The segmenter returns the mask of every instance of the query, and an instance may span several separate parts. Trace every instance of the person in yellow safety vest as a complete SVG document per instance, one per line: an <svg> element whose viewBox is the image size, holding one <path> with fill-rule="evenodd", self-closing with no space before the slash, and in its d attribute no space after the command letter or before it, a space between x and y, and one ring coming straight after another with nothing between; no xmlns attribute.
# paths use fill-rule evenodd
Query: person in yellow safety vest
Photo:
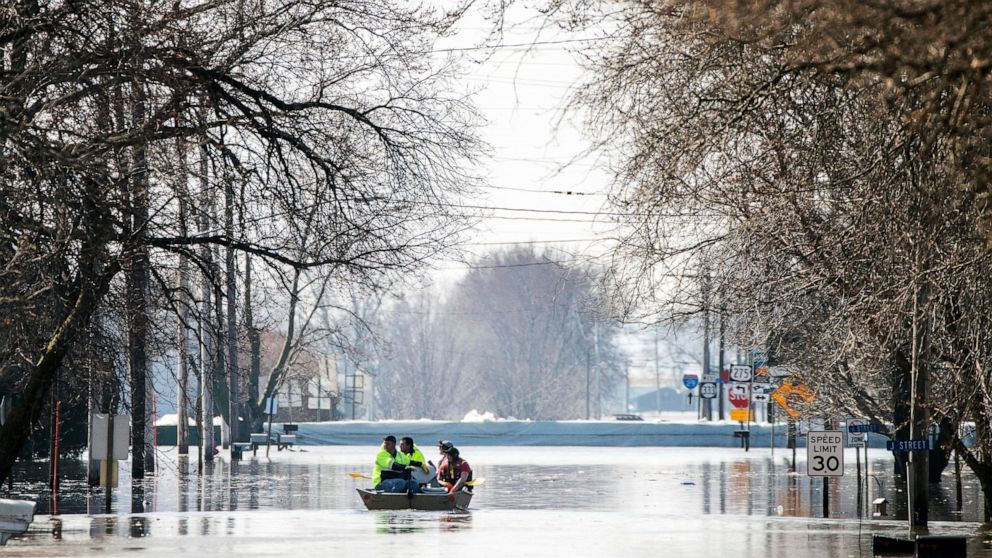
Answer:
<svg viewBox="0 0 992 558"><path fill-rule="evenodd" d="M406 492L409 497L420 491L419 483L410 479L410 473L406 470L409 465L407 457L396 448L396 437L389 435L384 438L376 457L373 469L372 480L374 490L391 493L399 493Z"/></svg>
<svg viewBox="0 0 992 558"><path fill-rule="evenodd" d="M405 459L407 465L420 468L425 473L430 473L430 468L428 462L420 449L416 446L412 437L409 436L401 438L399 448Z"/></svg>

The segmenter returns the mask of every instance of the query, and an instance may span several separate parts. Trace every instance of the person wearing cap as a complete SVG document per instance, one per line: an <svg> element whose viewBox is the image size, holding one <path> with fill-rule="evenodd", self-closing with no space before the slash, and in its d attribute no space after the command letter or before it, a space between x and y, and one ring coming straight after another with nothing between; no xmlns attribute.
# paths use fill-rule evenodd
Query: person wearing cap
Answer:
<svg viewBox="0 0 992 558"><path fill-rule="evenodd" d="M472 480L473 474L472 470L468 462L460 457L460 451L452 445L445 452L445 457L438 469L438 480L442 486L448 488L449 493L456 493L463 489L472 490L465 484Z"/></svg>
<svg viewBox="0 0 992 558"><path fill-rule="evenodd" d="M453 443L447 440L438 440L439 453L441 454L441 458L442 462L445 459L447 451L454 447Z"/></svg>
<svg viewBox="0 0 992 558"><path fill-rule="evenodd" d="M440 486L439 482L441 470L446 466L447 457L445 453L454 447L453 442L443 439L438 441L438 447L440 455L441 456L437 467L437 474L435 477L435 481L432 482L432 487L434 482L439 483L436 485Z"/></svg>
<svg viewBox="0 0 992 558"><path fill-rule="evenodd" d="M419 483L410 479L410 475L407 470L408 464L403 453L397 450L395 436L389 435L384 438L375 459L372 478L373 490L391 493L398 493L407 492L409 497L420 491Z"/></svg>

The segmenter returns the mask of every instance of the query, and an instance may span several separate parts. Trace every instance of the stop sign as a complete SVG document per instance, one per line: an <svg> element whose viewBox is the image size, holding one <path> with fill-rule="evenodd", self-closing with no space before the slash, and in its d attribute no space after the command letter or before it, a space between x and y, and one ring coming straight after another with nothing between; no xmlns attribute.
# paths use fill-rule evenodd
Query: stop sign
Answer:
<svg viewBox="0 0 992 558"><path fill-rule="evenodd" d="M728 389L728 400L733 407L737 408L746 409L749 405L749 383L732 382Z"/></svg>

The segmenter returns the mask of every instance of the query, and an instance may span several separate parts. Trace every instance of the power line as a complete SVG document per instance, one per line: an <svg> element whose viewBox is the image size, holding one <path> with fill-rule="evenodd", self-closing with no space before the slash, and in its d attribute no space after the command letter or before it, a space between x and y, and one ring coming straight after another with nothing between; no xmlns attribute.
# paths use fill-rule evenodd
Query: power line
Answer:
<svg viewBox="0 0 992 558"><path fill-rule="evenodd" d="M492 242L470 243L460 243L459 246L489 246L512 245L543 244L565 243L576 242L592 242L596 241L611 240L606 238L584 238L582 239L541 240Z"/></svg>
<svg viewBox="0 0 992 558"><path fill-rule="evenodd" d="M473 270L490 269L513 268L530 267L542 265L555 265L564 267L570 264L581 263L589 263L607 256L606 254L599 256L590 256L583 258L577 258L570 260L547 260L535 262L529 262L517 264L500 264L482 265L464 264L468 267L438 267L433 269L440 270Z"/></svg>
<svg viewBox="0 0 992 558"><path fill-rule="evenodd" d="M515 221L533 221L556 222L586 223L590 224L617 223L613 220L581 219L558 218L544 217L534 217L512 216L505 216L493 215L484 217L484 219L489 219ZM466 218L473 216L461 215L445 215L448 217L461 217Z"/></svg>
<svg viewBox="0 0 992 558"><path fill-rule="evenodd" d="M616 37L609 36L607 37L600 37L571 39L547 41L536 41L524 43L518 43L471 47L459 47L436 49L422 53L427 54L449 52L461 52L487 50L503 50L523 48L529 49L535 46L560 45L564 44L585 43L590 43L616 39ZM536 50L544 50L542 49L533 49Z"/></svg>
<svg viewBox="0 0 992 558"><path fill-rule="evenodd" d="M596 192L584 192L569 190L536 190L524 188L505 186L487 186L488 189L518 191L530 193L553 194L575 196L606 196L606 193Z"/></svg>
<svg viewBox="0 0 992 558"><path fill-rule="evenodd" d="M468 204L452 204L440 203L435 205L465 209L470 209L493 210L546 214L567 215L617 216L622 216L635 215L637 214L613 213L607 212L585 211L544 209L530 208L517 208L497 206L487 206Z"/></svg>

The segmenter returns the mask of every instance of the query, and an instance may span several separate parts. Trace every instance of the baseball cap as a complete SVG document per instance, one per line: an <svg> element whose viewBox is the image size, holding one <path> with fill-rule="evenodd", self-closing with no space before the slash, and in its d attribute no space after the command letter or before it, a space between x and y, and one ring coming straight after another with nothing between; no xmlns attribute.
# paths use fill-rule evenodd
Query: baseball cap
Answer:
<svg viewBox="0 0 992 558"><path fill-rule="evenodd" d="M440 440L439 439L438 444L443 452L447 453L448 451L454 447L453 443L447 440Z"/></svg>

